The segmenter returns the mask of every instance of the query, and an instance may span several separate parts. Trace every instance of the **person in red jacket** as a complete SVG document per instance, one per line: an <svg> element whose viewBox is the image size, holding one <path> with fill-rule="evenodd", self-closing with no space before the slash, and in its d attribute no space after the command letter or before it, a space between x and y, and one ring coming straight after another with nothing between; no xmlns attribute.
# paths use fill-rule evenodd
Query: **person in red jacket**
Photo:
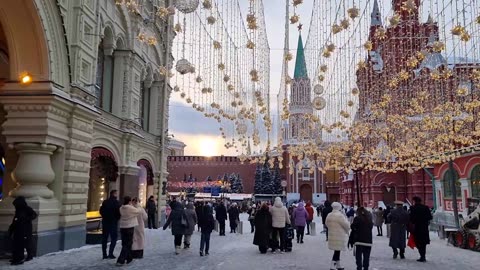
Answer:
<svg viewBox="0 0 480 270"><path fill-rule="evenodd" d="M310 225L313 220L314 216L314 210L311 203L309 202L308 201L305 208L308 214L307 223L307 235L310 235Z"/></svg>

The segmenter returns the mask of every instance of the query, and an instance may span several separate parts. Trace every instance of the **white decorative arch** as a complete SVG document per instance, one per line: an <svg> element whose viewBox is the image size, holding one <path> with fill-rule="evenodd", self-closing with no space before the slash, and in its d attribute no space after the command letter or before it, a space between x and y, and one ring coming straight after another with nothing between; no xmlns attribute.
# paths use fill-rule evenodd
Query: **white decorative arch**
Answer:
<svg viewBox="0 0 480 270"><path fill-rule="evenodd" d="M9 52L10 70L10 80L17 81L23 72L29 72L33 77L34 81L38 80L43 81L53 80L52 75L54 68L52 67L58 63L51 63L49 52L49 46L47 43L46 30L42 20L38 11L38 6L42 4L33 1L21 0L15 1L0 1L0 22L4 31Z"/></svg>

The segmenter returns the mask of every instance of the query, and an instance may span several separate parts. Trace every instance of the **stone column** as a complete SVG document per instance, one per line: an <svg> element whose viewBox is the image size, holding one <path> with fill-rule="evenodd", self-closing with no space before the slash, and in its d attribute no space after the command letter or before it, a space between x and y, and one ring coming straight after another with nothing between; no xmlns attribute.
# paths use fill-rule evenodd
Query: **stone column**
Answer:
<svg viewBox="0 0 480 270"><path fill-rule="evenodd" d="M130 74L128 69L131 56L131 51L117 50L113 53L114 63L114 69L113 73L114 81L113 79L112 112L113 114L120 117L126 117L126 111L128 91L128 86L129 78Z"/></svg>
<svg viewBox="0 0 480 270"><path fill-rule="evenodd" d="M155 135L160 135L160 128L158 124L158 119L160 115L160 117L163 115L161 110L163 109L163 104L160 104L159 101L160 93L162 89L163 85L162 83L158 81L154 81L151 86L150 91L150 98L149 103L150 101L149 122L149 132Z"/></svg>

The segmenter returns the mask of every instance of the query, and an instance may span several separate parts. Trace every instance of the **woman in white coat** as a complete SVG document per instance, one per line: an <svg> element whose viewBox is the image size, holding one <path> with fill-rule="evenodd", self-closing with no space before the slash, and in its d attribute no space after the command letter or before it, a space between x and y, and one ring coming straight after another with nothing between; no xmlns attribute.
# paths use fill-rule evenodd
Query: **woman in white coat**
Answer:
<svg viewBox="0 0 480 270"><path fill-rule="evenodd" d="M145 226L145 222L148 218L148 216L146 212L141 206L137 198L134 198L132 201L133 206L135 206L140 212L137 217L138 224L134 229L133 241L132 248L132 254L133 258L138 259L144 258L143 257L143 252L145 244L145 234L144 230Z"/></svg>
<svg viewBox="0 0 480 270"><path fill-rule="evenodd" d="M326 225L328 228L328 248L335 251L334 252L330 269L333 270L343 270L340 263L340 252L346 250L348 241L348 234L350 229L350 225L342 209L342 205L336 201L332 205L333 210L326 218Z"/></svg>

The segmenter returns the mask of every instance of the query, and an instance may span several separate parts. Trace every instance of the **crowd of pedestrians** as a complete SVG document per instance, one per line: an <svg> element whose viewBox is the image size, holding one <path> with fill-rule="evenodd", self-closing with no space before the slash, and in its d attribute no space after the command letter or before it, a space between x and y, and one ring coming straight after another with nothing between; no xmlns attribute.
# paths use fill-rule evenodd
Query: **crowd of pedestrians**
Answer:
<svg viewBox="0 0 480 270"><path fill-rule="evenodd" d="M272 253L292 251L292 240L296 237L297 244L303 244L305 235L311 234L311 227L315 210L310 202L293 204L287 208L279 196L272 202L264 202L251 205L246 209L242 209L235 203L230 204L226 202L207 203L179 202L174 199L165 207L166 220L162 229L170 228L174 241L175 254L180 254L182 249L189 249L196 226L201 234L199 256L209 256L210 238L213 231L218 230L220 236L225 236L225 224L229 219L230 233L239 233L240 212L247 210L250 232L254 234L253 243L263 255L270 249ZM344 270L341 254L349 248L353 248L356 261L357 270L368 270L370 266L370 256L373 244L372 229L375 225L378 237L383 237L383 224L386 224L389 243L393 253L393 259L405 259L405 250L407 246L407 234L410 234L409 246L414 245L418 250L420 257L418 262L426 262L426 247L430 243L429 232L429 225L432 215L429 208L422 204L421 198L413 197L414 205L407 209L402 201L395 201L395 207L380 207L370 211L363 207L356 208L352 206L346 208L340 203L326 201L316 208L317 216L321 216L328 247L333 253L330 270ZM144 255L145 241L145 227L156 230L156 222L157 207L153 196L149 197L144 209L137 198L124 197L121 206L118 199L116 190L112 190L108 199L104 200L99 211L102 218L102 249L103 259L115 259L114 251L118 236L116 232L120 231L122 248L117 260L117 265L129 264L135 259L142 259ZM15 207L15 216L8 233L14 241L13 252L11 263L15 265L32 259L32 222L38 215L27 204L25 198L19 196L13 203ZM23 257L26 249L27 257ZM109 239L110 245L107 251Z"/></svg>

